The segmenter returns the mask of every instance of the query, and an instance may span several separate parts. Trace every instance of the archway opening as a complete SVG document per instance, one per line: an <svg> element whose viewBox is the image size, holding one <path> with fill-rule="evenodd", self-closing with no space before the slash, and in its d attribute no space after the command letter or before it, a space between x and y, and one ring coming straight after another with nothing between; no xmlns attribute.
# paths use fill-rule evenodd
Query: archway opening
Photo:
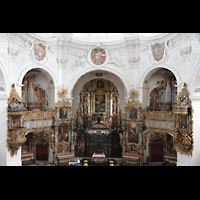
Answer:
<svg viewBox="0 0 200 200"><path fill-rule="evenodd" d="M73 113L76 113L77 109L79 109L78 104L79 106L80 96L80 92L83 88L83 85L92 80L98 79L102 79L110 81L114 85L118 92L119 104L120 110L121 108L122 113L124 113L125 104L126 102L125 98L127 94L127 89L124 84L122 80L116 75L110 72L102 70L94 70L83 75L78 79L72 90L71 95L73 99L72 101Z"/></svg>
<svg viewBox="0 0 200 200"><path fill-rule="evenodd" d="M78 137L77 138L77 144L75 148L75 155L78 155L80 157L90 157L95 153L104 153L108 157L121 157L121 150L119 135L117 130L122 125L121 110L125 105L124 98L126 93L125 88L120 78L113 74L103 71L98 70L98 71L88 73L82 76L75 85L72 94L74 98L73 101L73 109L76 114L76 125Z"/></svg>
<svg viewBox="0 0 200 200"><path fill-rule="evenodd" d="M159 68L154 69L148 73L144 81L143 86L143 107L147 110L168 111L172 110L173 104L177 103L177 80L174 74L174 73L167 69L159 67Z"/></svg>
<svg viewBox="0 0 200 200"><path fill-rule="evenodd" d="M36 146L36 160L48 160L48 142L44 139L39 139L41 140L37 141Z"/></svg>
<svg viewBox="0 0 200 200"><path fill-rule="evenodd" d="M161 140L157 139L156 139L152 141L150 146L151 148L150 147L151 151L150 149L151 153L150 151L151 157L151 162L163 162L163 142Z"/></svg>
<svg viewBox="0 0 200 200"><path fill-rule="evenodd" d="M28 71L23 78L22 83L23 84L22 89L22 99L25 104L27 109L32 110L49 110L54 108L55 100L55 88L53 79L50 74L43 69L39 68L35 68Z"/></svg>

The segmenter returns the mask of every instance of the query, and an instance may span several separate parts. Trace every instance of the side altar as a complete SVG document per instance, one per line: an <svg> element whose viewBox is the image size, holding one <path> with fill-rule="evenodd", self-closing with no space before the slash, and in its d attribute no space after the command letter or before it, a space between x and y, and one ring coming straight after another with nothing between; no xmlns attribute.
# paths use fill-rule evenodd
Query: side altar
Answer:
<svg viewBox="0 0 200 200"><path fill-rule="evenodd" d="M69 160L74 158L74 145L76 141L77 134L73 132L73 123L74 117L72 111L71 103L65 98L67 94L66 90L62 88L58 94L61 99L57 102L55 106L55 110L31 110L31 111L26 108L26 103L23 103L22 99L16 91L14 83L8 100L8 106L7 110L8 114L8 124L7 145L10 152L11 156L14 156L18 151L21 146L22 148L21 153L22 157L22 161L27 161L33 158L36 159L37 155L38 142L43 141L48 144L53 151L53 162L58 163L69 162Z"/></svg>
<svg viewBox="0 0 200 200"><path fill-rule="evenodd" d="M151 142L157 146L161 145L163 151L161 161L165 159L170 163L176 163L177 159L176 151L186 155L192 155L193 147L193 110L186 83L184 83L181 91L177 95L177 102L172 105L172 111L163 111L163 109L157 110L143 110L139 101L134 100L138 97L138 92L134 89L130 91L129 95L131 100L126 103L125 112L123 120L123 132L120 133L120 143L123 149L122 154L122 158L126 163L139 164L143 164L144 160L144 151L147 147L147 141L145 133L148 131L153 131L149 139L149 149L151 148ZM154 151L149 150L149 153ZM159 152L159 149L155 150Z"/></svg>

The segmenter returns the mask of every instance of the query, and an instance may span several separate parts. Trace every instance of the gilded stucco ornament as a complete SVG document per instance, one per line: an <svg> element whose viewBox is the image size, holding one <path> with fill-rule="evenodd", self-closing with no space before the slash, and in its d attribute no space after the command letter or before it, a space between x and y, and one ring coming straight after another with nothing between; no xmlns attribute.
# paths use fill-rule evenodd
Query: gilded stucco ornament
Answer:
<svg viewBox="0 0 200 200"><path fill-rule="evenodd" d="M134 106L139 108L140 106L141 108L141 102L140 104L139 100L135 100L137 99L139 95L138 91L133 88L134 89L131 89L129 93L129 98L130 96L131 101L128 100L128 104L127 102L126 107L130 107Z"/></svg>
<svg viewBox="0 0 200 200"><path fill-rule="evenodd" d="M7 115L8 117L7 124L8 128L7 135L7 147L9 152L10 150L10 154L12 157L17 154L18 151L22 144L26 141L25 134L25 130L23 127L24 116L27 112L27 109L26 109L24 104L16 91L15 86L16 85L12 84L12 88L10 93L10 97L8 99Z"/></svg>
<svg viewBox="0 0 200 200"><path fill-rule="evenodd" d="M67 89L65 89L62 87L58 92L59 99L60 98L65 98L66 97L68 93Z"/></svg>
<svg viewBox="0 0 200 200"><path fill-rule="evenodd" d="M67 89L64 88L64 83L62 87L60 90L59 90L57 94L58 94L58 97L62 100L58 100L57 104L56 102L56 107L60 108L61 107L71 107L71 104L68 99L66 102L65 98L66 98L68 93Z"/></svg>
<svg viewBox="0 0 200 200"><path fill-rule="evenodd" d="M132 100L135 99L137 99L138 95L138 91L133 88L134 89L130 90L129 95Z"/></svg>
<svg viewBox="0 0 200 200"><path fill-rule="evenodd" d="M173 140L176 151L180 152L181 154L188 155L188 156L191 155L192 157L193 147L194 149L193 142L193 128L192 126L193 122L192 118L193 118L192 112L192 108L191 101L189 97L189 93L187 88L187 84L185 83L184 82L183 89L179 93L177 99L177 104L175 104L173 110L175 122L175 126L176 128L173 135L174 135Z"/></svg>

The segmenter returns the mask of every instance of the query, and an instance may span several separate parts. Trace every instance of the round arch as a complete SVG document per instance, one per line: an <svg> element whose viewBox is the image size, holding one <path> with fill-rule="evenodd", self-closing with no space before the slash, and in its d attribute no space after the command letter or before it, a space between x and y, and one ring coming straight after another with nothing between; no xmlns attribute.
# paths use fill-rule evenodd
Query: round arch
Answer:
<svg viewBox="0 0 200 200"><path fill-rule="evenodd" d="M127 88L128 83L126 83L124 84L123 80L117 75L107 70L102 70L95 69L91 70L87 70L89 71L86 73L82 73L76 76L76 78L72 79L73 81L74 82L70 84L68 88L68 90L71 95L71 96L73 99L72 103L73 107L73 111L75 114L77 107L78 109L78 97L79 93L82 88L84 84L91 80L100 78L111 81L116 87L119 93L120 105L122 111L123 113L126 101L125 97L127 96ZM99 77L95 75L96 72L101 73L103 73L103 75ZM73 89L72 87L73 85Z"/></svg>
<svg viewBox="0 0 200 200"><path fill-rule="evenodd" d="M151 91L150 92L149 89L148 85L150 84L146 84L148 86L145 86L145 81L147 80L147 83L148 83L153 74L157 72L158 70L162 69L166 69L173 73L176 79L177 83L177 85L180 85L182 83L181 78L179 74L176 69L168 65L153 65L146 70L141 77L139 85L139 87L141 90L142 95L141 98L142 103L142 107L145 108L148 106L149 102L149 95ZM154 84L154 87L151 87L151 90L152 90L158 85Z"/></svg>
<svg viewBox="0 0 200 200"><path fill-rule="evenodd" d="M157 138L152 138L149 142L148 146L149 148L148 147L149 154L150 162L152 162L151 158L152 160L152 146L155 141L161 141L162 143L162 151L161 149L162 155L162 161L166 160L165 159L166 145L164 140L162 139L164 138L159 137Z"/></svg>
<svg viewBox="0 0 200 200"><path fill-rule="evenodd" d="M0 68L3 78L5 92L4 95L6 92L6 95L9 95L9 83L7 74L3 64L1 60L0 61Z"/></svg>
<svg viewBox="0 0 200 200"><path fill-rule="evenodd" d="M39 68L40 68L43 73L45 74L48 79L52 78L54 83L55 88L59 87L58 86L58 83L56 78L53 72L47 67L43 65L39 65L33 64L34 65L30 65L23 69L20 74L18 80L18 84L21 85L24 77L26 73L32 69Z"/></svg>
<svg viewBox="0 0 200 200"><path fill-rule="evenodd" d="M195 90L194 86L195 88L195 83L197 75L200 70L200 59L199 57L198 61L197 61L195 66L193 66L194 68L193 72L191 77L194 77L191 79L191 83L189 87L189 91L191 94L194 93L194 88Z"/></svg>
<svg viewBox="0 0 200 200"><path fill-rule="evenodd" d="M74 88L77 83L82 79L83 80L83 76L87 75L89 73L91 77L86 80L85 78L85 82L83 81L85 84L86 82L98 77L95 77L95 72L104 72L108 74L109 73L115 75L116 78L121 82L120 85L123 86L123 92L122 90L121 94L123 93L122 97L123 96L126 97L127 95L127 91L129 87L129 84L127 80L117 71L112 69L104 68L103 70L101 69L94 69L93 67L84 70L79 73L78 73L73 77L71 79L70 83L68 87L68 91L71 96L71 97L75 97L73 93ZM111 77L107 76L101 76L103 77L99 77L99 78L103 78L108 80L114 83L120 93L120 91L120 87L118 83ZM90 74L90 73L92 73L94 74ZM92 77L93 75L93 78Z"/></svg>
<svg viewBox="0 0 200 200"><path fill-rule="evenodd" d="M156 137L152 138L149 142L148 144L150 147L155 140L159 140L162 141L164 147L165 145L165 141L160 137L157 138Z"/></svg>
<svg viewBox="0 0 200 200"><path fill-rule="evenodd" d="M170 71L175 75L177 82L178 86L181 82L182 84L181 78L178 72L175 68L165 64L161 64L163 65L154 65L149 67L143 74L140 79L139 86L139 88L143 88L144 83L147 78L149 79L151 76L152 75L158 70L162 68L168 69Z"/></svg>
<svg viewBox="0 0 200 200"><path fill-rule="evenodd" d="M53 81L52 85L50 87L46 88L48 91L46 91L49 97L49 108L54 108L56 96L56 91L54 90L58 87L58 83L56 78L54 74L50 69L43 65L42 66L34 64L28 66L22 70L18 78L18 80L17 84L20 88L22 85L23 79L24 77L27 73L28 72L33 69L40 69L40 70L44 75L47 79L48 81L47 85L49 84L51 80ZM21 95L21 92L20 93Z"/></svg>

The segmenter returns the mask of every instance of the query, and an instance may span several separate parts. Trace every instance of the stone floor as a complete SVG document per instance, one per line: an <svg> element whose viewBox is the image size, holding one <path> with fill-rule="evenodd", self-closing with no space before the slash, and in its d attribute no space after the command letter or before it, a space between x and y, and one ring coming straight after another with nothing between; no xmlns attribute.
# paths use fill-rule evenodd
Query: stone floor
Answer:
<svg viewBox="0 0 200 200"><path fill-rule="evenodd" d="M110 158L103 163L94 163L91 158L80 158L81 163L80 161L79 167L83 165L83 160L88 160L89 167L90 166L109 166L109 160L115 160L115 166L126 166L126 164L122 163L122 159L120 158ZM57 166L53 163L51 163L47 161L41 161L37 160L33 162L35 163L27 164L26 166ZM167 162L149 162L149 164L143 165L141 166L176 166L175 164L171 164ZM77 163L77 157L75 157L72 161L72 162L60 164L60 166L78 166ZM128 166L134 166L136 165L132 165L128 164ZM22 165L24 166L26 165ZM58 165L59 167L59 164Z"/></svg>
<svg viewBox="0 0 200 200"><path fill-rule="evenodd" d="M28 165L29 166L54 166L56 165L47 161L44 161L36 160L36 164Z"/></svg>

